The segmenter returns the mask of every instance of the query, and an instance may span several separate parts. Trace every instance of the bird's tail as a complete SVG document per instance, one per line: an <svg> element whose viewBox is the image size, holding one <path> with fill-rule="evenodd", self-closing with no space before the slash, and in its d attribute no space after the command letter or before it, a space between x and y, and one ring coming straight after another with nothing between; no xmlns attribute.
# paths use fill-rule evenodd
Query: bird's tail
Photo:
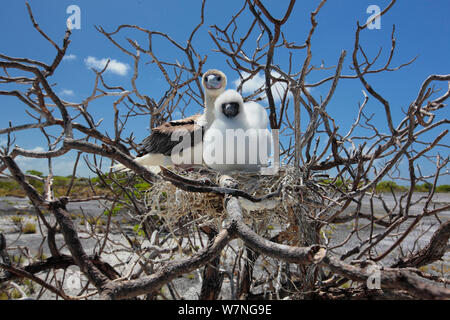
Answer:
<svg viewBox="0 0 450 320"><path fill-rule="evenodd" d="M161 171L159 166L171 167L172 163L169 157L162 154L156 154L150 153L143 156L135 158L134 161L146 167L155 174L157 174ZM121 164L116 165L112 166L113 171L122 172L130 171L131 170Z"/></svg>

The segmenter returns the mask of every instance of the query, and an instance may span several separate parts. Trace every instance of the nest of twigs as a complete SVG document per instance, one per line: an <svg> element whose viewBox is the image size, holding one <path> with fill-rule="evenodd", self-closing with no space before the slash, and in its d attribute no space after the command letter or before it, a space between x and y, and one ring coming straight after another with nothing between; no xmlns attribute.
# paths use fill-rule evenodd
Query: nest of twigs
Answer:
<svg viewBox="0 0 450 320"><path fill-rule="evenodd" d="M285 226L292 221L292 213L291 206L306 199L315 197L314 184L311 188L311 180L306 183L302 171L291 167L283 167L274 175L262 175L258 173L234 172L226 174L238 182L238 189L257 198L276 193L272 198L259 202L254 202L240 197L245 221L251 226L260 231L271 231L277 226ZM198 192L186 191L176 186L170 181L162 180L157 182L146 193L146 198L147 213L145 218L157 219L166 228L173 232L179 232L192 225L200 225L205 224L214 225L219 230L226 217L223 204L224 195L208 192ZM198 170L185 171L181 169L170 169L175 174L191 181L207 181L213 185L218 185L218 181L221 174L215 171L202 169Z"/></svg>

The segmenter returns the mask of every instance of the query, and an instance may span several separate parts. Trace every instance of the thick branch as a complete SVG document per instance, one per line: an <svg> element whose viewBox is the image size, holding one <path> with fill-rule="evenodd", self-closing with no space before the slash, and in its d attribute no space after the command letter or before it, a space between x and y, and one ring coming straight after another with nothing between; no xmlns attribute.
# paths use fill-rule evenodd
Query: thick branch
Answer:
<svg viewBox="0 0 450 320"><path fill-rule="evenodd" d="M393 268L416 267L420 267L429 264L442 258L445 253L447 249L447 244L450 237L450 221L447 221L440 225L431 238L427 246L415 253L407 257L401 259L392 266Z"/></svg>
<svg viewBox="0 0 450 320"><path fill-rule="evenodd" d="M404 290L417 297L423 299L450 299L450 289L440 287L429 284L412 273L408 271L400 269L385 268L383 269L379 269L380 283L381 289L397 289ZM323 259L322 265L330 268L332 272L339 274L354 281L363 282L370 281L369 277L374 277L375 276L373 269L370 270L345 263L336 258L331 256L328 256Z"/></svg>

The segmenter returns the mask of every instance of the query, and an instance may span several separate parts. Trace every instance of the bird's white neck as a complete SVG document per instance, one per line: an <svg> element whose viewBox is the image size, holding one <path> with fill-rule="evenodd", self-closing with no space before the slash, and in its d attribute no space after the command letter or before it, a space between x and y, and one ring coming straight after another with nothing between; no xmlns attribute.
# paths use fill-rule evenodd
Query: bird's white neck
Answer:
<svg viewBox="0 0 450 320"><path fill-rule="evenodd" d="M216 96L206 95L205 98L205 102L204 119L205 123L204 125L206 128L207 130L214 120L215 116L214 115L214 104L217 97Z"/></svg>

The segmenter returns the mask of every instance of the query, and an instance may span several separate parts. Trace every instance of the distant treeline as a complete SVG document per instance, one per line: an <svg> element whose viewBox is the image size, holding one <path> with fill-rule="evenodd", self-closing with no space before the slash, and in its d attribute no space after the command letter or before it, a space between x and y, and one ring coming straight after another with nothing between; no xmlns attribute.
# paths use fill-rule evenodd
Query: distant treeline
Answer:
<svg viewBox="0 0 450 320"><path fill-rule="evenodd" d="M76 194L78 198L87 197L98 192L103 194L111 190L106 186L113 187L115 185L105 174L101 177L88 178L82 177L73 178L71 194ZM0 181L0 196L10 196L25 197L25 194L17 182L11 179L2 178ZM53 189L56 197L65 195L72 180L72 176L53 176ZM400 185L393 181L382 181L376 185L376 192L400 192L409 190L408 187ZM38 179L31 178L27 179L39 192L43 192L44 184L43 180L46 178L43 173L35 170L28 170L26 174L37 177ZM322 180L322 184L327 185L332 184L336 187L341 188L351 187L351 181L343 181L340 179L332 180ZM147 190L151 187L148 183L137 177L133 186L137 192L143 192ZM414 190L418 192L428 192L432 189L432 184L426 183L415 185ZM450 192L450 185L440 185L436 187L436 192Z"/></svg>
<svg viewBox="0 0 450 320"><path fill-rule="evenodd" d="M400 192L409 190L409 186L404 186L400 185L393 181L382 181L377 184L375 189L377 193L390 192ZM323 184L333 184L337 187L343 188L347 187L351 187L353 181L344 181L338 178L336 181L327 179L329 180L322 180ZM433 185L429 183L424 183L420 184L416 184L413 191L420 192L428 192L432 189ZM444 184L445 185L440 185L436 187L435 192L450 192L450 185Z"/></svg>
<svg viewBox="0 0 450 320"><path fill-rule="evenodd" d="M404 186L396 184L394 181L383 181L379 183L378 183L376 187L376 191L379 192L388 192L392 190L395 191L405 191L409 190L409 187ZM424 184L419 184L415 185L414 190L418 192L428 192L432 189L433 185L429 183L422 183ZM438 192L450 192L450 185L449 185L443 184L445 185L439 185L437 186L435 191Z"/></svg>
<svg viewBox="0 0 450 320"><path fill-rule="evenodd" d="M75 177L73 180L71 175L67 176L54 176L52 185L55 196L57 197L66 195L69 186L72 184L71 191L71 195L76 195L77 198L85 198L97 194L105 195L111 193L111 188L119 193L123 191L105 175L98 177L91 178L81 177ZM26 197L25 193L15 180L6 178L0 178L0 196L7 196ZM29 176L27 180L37 191L42 193L44 189L44 181L46 177L43 173L35 170L29 170L25 173ZM143 192L149 189L151 185L136 177L134 185L136 192ZM115 175L120 179L122 175ZM122 177L126 176L124 173Z"/></svg>
<svg viewBox="0 0 450 320"><path fill-rule="evenodd" d="M9 196L26 197L24 192L16 181L12 179L0 179L0 196ZM83 197L92 195L92 179L81 177L80 178L76 177L73 181L72 186L72 194L77 194L77 197ZM53 176L53 189L55 196L64 196L72 180L72 176ZM37 177L37 179L33 178L28 178L27 180L38 192L43 192L45 176L41 172L34 170L29 170L25 172L28 175Z"/></svg>

